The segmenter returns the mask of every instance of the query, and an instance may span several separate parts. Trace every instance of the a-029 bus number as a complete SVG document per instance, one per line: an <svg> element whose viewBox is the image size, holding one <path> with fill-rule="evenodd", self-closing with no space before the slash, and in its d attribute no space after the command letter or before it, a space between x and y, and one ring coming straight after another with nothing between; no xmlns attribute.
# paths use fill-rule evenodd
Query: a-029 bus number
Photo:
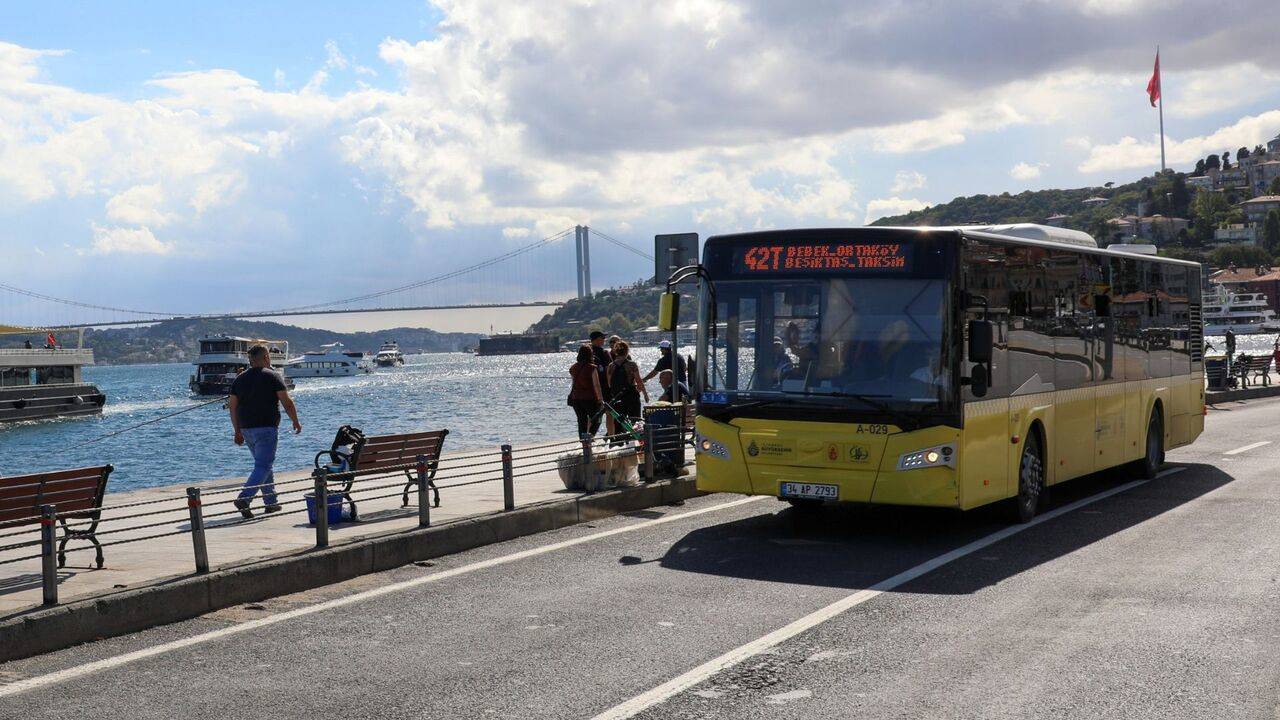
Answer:
<svg viewBox="0 0 1280 720"><path fill-rule="evenodd" d="M858 424L856 428L856 434L888 435L889 432L888 425L882 424Z"/></svg>

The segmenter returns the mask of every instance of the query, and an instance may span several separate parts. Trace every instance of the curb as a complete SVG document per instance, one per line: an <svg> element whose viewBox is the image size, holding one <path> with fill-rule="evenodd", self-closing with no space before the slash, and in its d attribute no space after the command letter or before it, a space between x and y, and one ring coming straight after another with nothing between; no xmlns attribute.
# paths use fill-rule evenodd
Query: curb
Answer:
<svg viewBox="0 0 1280 720"><path fill-rule="evenodd" d="M185 575L158 580L147 586L77 600L0 621L0 662L10 661L196 617L223 608L307 590L433 558L632 511L668 504L698 496L693 475L631 488L623 488L565 500L553 500L516 509L452 521L423 529L393 532L316 550L297 551L198 575Z"/></svg>
<svg viewBox="0 0 1280 720"><path fill-rule="evenodd" d="M1280 396L1280 382L1269 386L1252 387L1223 391L1207 392L1205 401L1207 405L1219 403Z"/></svg>

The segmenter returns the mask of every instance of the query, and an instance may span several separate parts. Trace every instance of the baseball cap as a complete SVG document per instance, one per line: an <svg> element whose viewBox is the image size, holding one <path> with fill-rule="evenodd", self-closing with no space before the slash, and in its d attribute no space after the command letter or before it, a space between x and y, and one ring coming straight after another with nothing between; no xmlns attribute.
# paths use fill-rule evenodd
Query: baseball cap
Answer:
<svg viewBox="0 0 1280 720"><path fill-rule="evenodd" d="M671 347L671 342L668 340L661 340L658 346L659 348L668 349Z"/></svg>
<svg viewBox="0 0 1280 720"><path fill-rule="evenodd" d="M590 332L589 339L593 340L605 337L605 335L602 331L597 330Z"/></svg>

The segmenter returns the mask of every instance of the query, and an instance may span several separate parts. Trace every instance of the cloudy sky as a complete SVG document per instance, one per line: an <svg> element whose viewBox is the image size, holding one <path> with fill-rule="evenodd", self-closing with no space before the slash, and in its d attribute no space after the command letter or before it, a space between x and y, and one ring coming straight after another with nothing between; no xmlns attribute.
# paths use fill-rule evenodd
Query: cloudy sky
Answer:
<svg viewBox="0 0 1280 720"><path fill-rule="evenodd" d="M1273 0L1239 0L1225 13L1217 3L1171 0L908 2L713 0L555 2L386 0L365 4L313 0L275 3L4 3L0 20L0 282L111 305L185 311L306 304L413 282L520 246L580 222L644 247L656 232L717 232L764 227L851 225L963 195L1131 180L1158 168L1157 118L1144 93L1157 43L1162 47L1169 161L1183 170L1204 154L1260 143L1280 132L1280 6ZM648 272L641 259L598 241L593 247L595 284L625 282ZM571 248L530 255L530 295L570 282ZM455 301L492 294L491 288L452 286Z"/></svg>

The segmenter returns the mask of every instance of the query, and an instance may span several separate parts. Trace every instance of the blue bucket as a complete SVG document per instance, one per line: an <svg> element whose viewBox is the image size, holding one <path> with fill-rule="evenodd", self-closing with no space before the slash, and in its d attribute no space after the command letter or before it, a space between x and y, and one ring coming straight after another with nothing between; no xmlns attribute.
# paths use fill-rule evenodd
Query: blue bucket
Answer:
<svg viewBox="0 0 1280 720"><path fill-rule="evenodd" d="M328 517L327 521L329 525L334 525L343 521L343 496L338 493L329 493L326 498L327 502ZM317 523L317 505L315 493L309 493L304 496L310 526Z"/></svg>

